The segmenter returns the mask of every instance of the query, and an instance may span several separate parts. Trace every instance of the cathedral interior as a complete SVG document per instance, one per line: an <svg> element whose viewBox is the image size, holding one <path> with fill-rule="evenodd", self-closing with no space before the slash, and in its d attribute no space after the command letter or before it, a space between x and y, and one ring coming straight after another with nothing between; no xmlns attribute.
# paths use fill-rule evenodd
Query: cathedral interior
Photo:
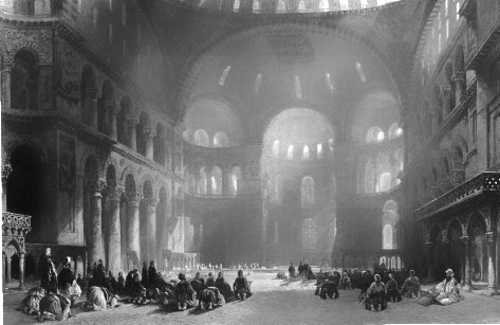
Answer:
<svg viewBox="0 0 500 325"><path fill-rule="evenodd" d="M438 278L450 266L464 285L481 284L495 290L500 283L500 1L491 0L0 0L0 33L3 259L3 278L6 283L36 278L39 258L49 246L56 260L71 255L75 272L83 274L100 258L111 272L128 271L154 259L160 271L211 263L227 266L255 263L270 267L304 259L314 265L368 268L381 263L394 270L413 268L424 278Z"/></svg>

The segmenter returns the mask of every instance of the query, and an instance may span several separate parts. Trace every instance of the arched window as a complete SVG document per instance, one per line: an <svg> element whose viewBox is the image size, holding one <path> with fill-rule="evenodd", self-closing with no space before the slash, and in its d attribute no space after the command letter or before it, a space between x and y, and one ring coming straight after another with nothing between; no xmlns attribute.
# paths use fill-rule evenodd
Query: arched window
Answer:
<svg viewBox="0 0 500 325"><path fill-rule="evenodd" d="M400 137L403 133L403 131L401 127L396 123L393 123L390 127L388 131L388 136L390 141L391 140Z"/></svg>
<svg viewBox="0 0 500 325"><path fill-rule="evenodd" d="M366 137L366 142L369 143L373 143L382 142L385 138L385 133L378 127L370 127L368 131Z"/></svg>
<svg viewBox="0 0 500 325"><path fill-rule="evenodd" d="M205 195L207 194L208 182L207 175L205 167L202 167L200 170L200 176L199 178L197 190L198 194Z"/></svg>
<svg viewBox="0 0 500 325"><path fill-rule="evenodd" d="M310 150L308 145L306 145L303 147L302 158L304 160L309 160L310 158Z"/></svg>
<svg viewBox="0 0 500 325"><path fill-rule="evenodd" d="M199 129L194 132L194 143L199 146L209 147L209 137L207 133L204 129Z"/></svg>
<svg viewBox="0 0 500 325"><path fill-rule="evenodd" d="M278 140L274 140L272 148L272 152L274 157L278 158L280 153L280 141Z"/></svg>
<svg viewBox="0 0 500 325"><path fill-rule="evenodd" d="M233 12L237 13L238 11L239 13L240 5L240 0L234 0L233 5Z"/></svg>
<svg viewBox="0 0 500 325"><path fill-rule="evenodd" d="M320 0L319 3L319 10L322 11L328 11L330 8L329 1L327 0Z"/></svg>
<svg viewBox="0 0 500 325"><path fill-rule="evenodd" d="M304 0L300 0L298 4L298 10L299 12L303 12L307 11L307 8Z"/></svg>
<svg viewBox="0 0 500 325"><path fill-rule="evenodd" d="M165 151L166 147L165 130L163 125L159 123L158 122L156 129L156 134L154 138L154 143L153 160L158 163L162 165L166 164L165 163Z"/></svg>
<svg viewBox="0 0 500 325"><path fill-rule="evenodd" d="M289 145L287 151L287 159L290 160L294 159L294 145Z"/></svg>
<svg viewBox="0 0 500 325"><path fill-rule="evenodd" d="M278 3L276 11L280 13L282 13L287 11L287 7L285 1L286 0L278 0Z"/></svg>
<svg viewBox="0 0 500 325"><path fill-rule="evenodd" d="M301 207L304 208L313 205L315 201L315 183L313 178L309 176L307 176L302 179L301 186Z"/></svg>
<svg viewBox="0 0 500 325"><path fill-rule="evenodd" d="M317 152L317 157L318 159L322 159L323 157L323 145L322 143L318 143L317 146L316 150Z"/></svg>
<svg viewBox="0 0 500 325"><path fill-rule="evenodd" d="M82 71L81 84L81 115L83 122L88 125L92 125L95 117L95 107L94 107L97 95L97 90L95 74L92 68L88 65L85 65Z"/></svg>
<svg viewBox="0 0 500 325"><path fill-rule="evenodd" d="M213 167L210 180L211 180L211 194L216 195L221 195L222 193L223 188L222 184L223 184L221 167L220 168L216 166L214 167Z"/></svg>
<svg viewBox="0 0 500 325"><path fill-rule="evenodd" d="M129 97L124 97L120 102L120 111L117 117L117 138L118 142L126 145L130 147L130 137L128 123L128 119L130 118L131 110L131 103Z"/></svg>
<svg viewBox="0 0 500 325"><path fill-rule="evenodd" d="M237 195L240 189L241 171L240 167L236 166L232 168L231 177L231 192L233 195Z"/></svg>
<svg viewBox="0 0 500 325"><path fill-rule="evenodd" d="M106 80L103 84L102 91L102 95L98 103L98 130L103 133L110 135L111 133L111 125L113 118L114 104L115 106L114 99L114 89L110 81Z"/></svg>
<svg viewBox="0 0 500 325"><path fill-rule="evenodd" d="M261 8L261 5L260 0L253 0L253 2L252 9L254 13L256 13L260 12Z"/></svg>
<svg viewBox="0 0 500 325"><path fill-rule="evenodd" d="M150 132L150 123L149 116L144 112L142 112L140 116L138 126L137 124L136 137L137 141L136 142L137 148L137 152L142 155L144 156L146 155L147 139L147 132Z"/></svg>
<svg viewBox="0 0 500 325"><path fill-rule="evenodd" d="M333 151L334 147L334 140L335 139L331 138L328 140L328 144L330 151Z"/></svg>
<svg viewBox="0 0 500 325"><path fill-rule="evenodd" d="M391 173L387 172L383 172L378 178L378 179L376 187L376 191L377 193L381 192L385 192L390 190L391 189L392 179Z"/></svg>
<svg viewBox="0 0 500 325"><path fill-rule="evenodd" d="M385 224L383 230L383 247L381 248L389 250L393 249L393 226L389 224Z"/></svg>
<svg viewBox="0 0 500 325"><path fill-rule="evenodd" d="M34 110L38 108L38 67L37 58L30 50L19 50L14 57L14 62L11 73L11 108L16 109L29 109Z"/></svg>
<svg viewBox="0 0 500 325"><path fill-rule="evenodd" d="M229 140L227 135L225 132L219 131L214 135L213 142L214 147L225 147L229 146Z"/></svg>

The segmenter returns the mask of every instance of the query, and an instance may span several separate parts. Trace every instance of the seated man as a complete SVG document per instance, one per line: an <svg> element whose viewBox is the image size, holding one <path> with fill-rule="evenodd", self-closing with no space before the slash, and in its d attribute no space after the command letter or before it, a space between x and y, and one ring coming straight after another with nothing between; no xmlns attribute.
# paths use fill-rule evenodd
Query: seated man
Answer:
<svg viewBox="0 0 500 325"><path fill-rule="evenodd" d="M388 273L388 280L386 284L387 292L387 299L392 302L397 302L401 301L401 295L399 291L398 284L394 277L392 273Z"/></svg>
<svg viewBox="0 0 500 325"><path fill-rule="evenodd" d="M365 308L369 310L372 308L376 311L385 310L387 306L386 297L386 289L385 284L381 281L381 277L379 274L375 274L374 281L367 290L367 298L365 301Z"/></svg>
<svg viewBox="0 0 500 325"><path fill-rule="evenodd" d="M215 285L219 290L224 297L225 301L229 301L234 298L232 297L234 296L230 285L225 280L223 275L223 271L219 272L218 276L215 282Z"/></svg>
<svg viewBox="0 0 500 325"><path fill-rule="evenodd" d="M239 269L238 274L238 275L233 285L233 290L235 294L238 299L243 300L251 296L250 288L247 280L243 275L243 271Z"/></svg>
<svg viewBox="0 0 500 325"><path fill-rule="evenodd" d="M191 280L191 285L194 290L196 293L198 300L201 300L201 294L203 290L205 287L205 282L203 278L201 277L200 272L198 272L194 275L196 276Z"/></svg>
<svg viewBox="0 0 500 325"><path fill-rule="evenodd" d="M337 299L339 296L338 289L339 279L339 275L337 272L333 272L328 275L328 276L324 282L321 286L320 292L320 296L323 300L327 298L327 296L332 299Z"/></svg>
<svg viewBox="0 0 500 325"><path fill-rule="evenodd" d="M68 319L71 315L70 304L72 303L66 297L59 295L53 292L50 292L40 300L40 310L38 318L39 322L46 320L57 320L59 321Z"/></svg>
<svg viewBox="0 0 500 325"><path fill-rule="evenodd" d="M458 302L464 298L460 294L459 289L459 285L457 281L454 277L454 273L452 269L447 269L445 272L446 277L443 281L436 286L434 290L438 294L434 301L442 305L449 305Z"/></svg>
<svg viewBox="0 0 500 325"><path fill-rule="evenodd" d="M178 276L179 281L176 286L175 289L176 298L177 302L177 306L178 310L186 310L189 306L193 306L193 300L195 293L189 282L186 279L184 274L180 273Z"/></svg>
<svg viewBox="0 0 500 325"><path fill-rule="evenodd" d="M30 315L38 315L40 311L40 302L45 295L46 295L46 290L41 287L36 287L29 290L26 297L23 299L22 304L22 308L24 312Z"/></svg>
<svg viewBox="0 0 500 325"><path fill-rule="evenodd" d="M213 276L213 273L211 272L209 272L206 280L205 287L214 287L215 285L215 280Z"/></svg>
<svg viewBox="0 0 500 325"><path fill-rule="evenodd" d="M225 304L225 300L223 296L220 292L216 287L208 287L203 290L201 294L200 305L200 309L203 310L207 310L205 309L211 310L215 307L217 306L221 306Z"/></svg>
<svg viewBox="0 0 500 325"><path fill-rule="evenodd" d="M404 295L409 298L415 298L419 296L420 290L420 282L419 278L415 275L415 271L414 270L410 270L410 275L404 282L402 286L401 290Z"/></svg>
<svg viewBox="0 0 500 325"><path fill-rule="evenodd" d="M344 290L351 290L352 288L351 284L351 280L347 272L344 271L342 277L340 285L340 288Z"/></svg>

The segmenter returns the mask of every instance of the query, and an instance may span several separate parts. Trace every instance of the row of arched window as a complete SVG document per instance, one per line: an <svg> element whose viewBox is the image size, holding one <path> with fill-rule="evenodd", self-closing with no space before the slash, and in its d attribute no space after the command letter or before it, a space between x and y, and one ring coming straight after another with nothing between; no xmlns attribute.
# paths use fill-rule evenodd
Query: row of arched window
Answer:
<svg viewBox="0 0 500 325"><path fill-rule="evenodd" d="M301 160L322 159L325 157L325 151L327 147L329 151L333 151L334 147L334 141L332 137L327 143L318 143L314 145L293 145L295 144L282 145L279 140L274 140L272 147L272 154L274 158L279 158L283 156L288 160L301 159Z"/></svg>
<svg viewBox="0 0 500 325"><path fill-rule="evenodd" d="M385 132L379 127L378 126L374 126L369 128L366 134L366 142L369 143L378 143L382 142L387 139L392 140L398 138L402 136L403 132L402 128L396 123L393 123L389 128L387 132L387 137Z"/></svg>
<svg viewBox="0 0 500 325"><path fill-rule="evenodd" d="M403 171L404 165L402 149L398 149L390 155L387 153L379 153L376 158L369 158L364 165L364 193L378 193L390 191L391 189L400 184L399 173Z"/></svg>
<svg viewBox="0 0 500 325"><path fill-rule="evenodd" d="M314 205L316 201L316 187L314 178L310 176L305 176L301 179L300 194L300 200L302 208L306 208L310 207ZM273 177L274 178L268 180L265 190L270 201L276 203L281 203L282 199L282 181L281 176L278 174Z"/></svg>
<svg viewBox="0 0 500 325"><path fill-rule="evenodd" d="M224 174L221 168L215 165L209 172L206 167L202 167L197 174L192 174L187 177L189 182L188 186L191 193L195 193L199 195L222 195L226 194L235 196L240 192L240 188L242 176L241 168L238 166L234 166L229 173Z"/></svg>
<svg viewBox="0 0 500 325"><path fill-rule="evenodd" d="M346 10L356 10L370 8L383 5L390 3L400 1L398 0L301 0L297 1L285 0L281 0L269 2L262 0L253 0L252 5L252 13L258 13L262 12L271 13L296 13L319 12L337 11ZM233 5L233 12L239 12L243 0L234 0ZM201 6L206 2L202 0L199 5ZM266 5L270 3L271 6Z"/></svg>
<svg viewBox="0 0 500 325"><path fill-rule="evenodd" d="M228 147L230 144L229 137L225 132L221 131L216 132L211 138L207 131L203 129L198 129L192 134L192 140L188 132L184 132L184 138L185 140L194 144L198 146L209 147Z"/></svg>

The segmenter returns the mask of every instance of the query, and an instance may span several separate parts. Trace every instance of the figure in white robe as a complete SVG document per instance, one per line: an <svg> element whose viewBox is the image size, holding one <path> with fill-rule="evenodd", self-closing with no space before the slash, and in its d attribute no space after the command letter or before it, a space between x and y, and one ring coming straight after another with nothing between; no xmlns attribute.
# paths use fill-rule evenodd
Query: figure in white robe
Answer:
<svg viewBox="0 0 500 325"><path fill-rule="evenodd" d="M439 294L435 298L436 302L442 305L449 305L458 302L464 298L460 294L458 281L454 277L454 273L452 269L448 269L445 273L447 277L435 287L435 292Z"/></svg>

